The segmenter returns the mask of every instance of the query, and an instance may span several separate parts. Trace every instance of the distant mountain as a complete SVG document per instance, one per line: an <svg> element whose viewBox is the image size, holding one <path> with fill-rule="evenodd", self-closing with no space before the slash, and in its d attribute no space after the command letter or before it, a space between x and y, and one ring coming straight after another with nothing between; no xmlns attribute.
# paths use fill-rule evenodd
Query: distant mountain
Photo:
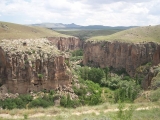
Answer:
<svg viewBox="0 0 160 120"><path fill-rule="evenodd" d="M87 30L92 29L127 29L135 27L138 27L136 26L126 26L128 27L124 26L119 26L113 27L109 26L97 25L93 25L85 26L77 25L73 23L69 24L57 23L42 23L38 24L33 24L30 26L36 26L43 27L51 29L89 29Z"/></svg>

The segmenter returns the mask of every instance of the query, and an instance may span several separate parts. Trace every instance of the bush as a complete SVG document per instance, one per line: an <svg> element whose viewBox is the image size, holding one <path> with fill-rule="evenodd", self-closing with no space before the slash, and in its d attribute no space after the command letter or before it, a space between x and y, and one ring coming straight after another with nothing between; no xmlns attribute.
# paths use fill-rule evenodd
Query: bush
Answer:
<svg viewBox="0 0 160 120"><path fill-rule="evenodd" d="M104 73L102 69L98 68L91 68L84 66L86 67L82 67L78 69L80 70L78 72L81 78L85 80L90 80L97 83L101 83L101 79L104 77Z"/></svg>
<svg viewBox="0 0 160 120"><path fill-rule="evenodd" d="M54 104L53 97L51 96L46 95L42 98L37 98L30 102L28 107L30 108L39 107L43 107L44 108L54 105L53 102Z"/></svg>
<svg viewBox="0 0 160 120"><path fill-rule="evenodd" d="M150 99L152 102L156 102L156 101L160 100L160 88L156 90L152 92L151 91Z"/></svg>
<svg viewBox="0 0 160 120"><path fill-rule="evenodd" d="M83 50L76 50L72 52L72 53L73 58L75 56L83 56Z"/></svg>
<svg viewBox="0 0 160 120"><path fill-rule="evenodd" d="M6 100L5 98L5 102L4 100L2 104L1 104L3 109L9 109L9 110L13 109L17 107L16 102L15 104L14 99L8 98Z"/></svg>
<svg viewBox="0 0 160 120"><path fill-rule="evenodd" d="M96 105L102 102L101 96L102 90L100 86L99 85L99 84L93 82L88 80L84 81L83 79L83 85L82 83L80 88L81 89L79 89L75 87L73 87L73 89L76 95L77 94L79 97L80 102L79 100L79 102L83 105Z"/></svg>
<svg viewBox="0 0 160 120"><path fill-rule="evenodd" d="M88 74L88 80L92 80L93 82L100 83L100 82L104 75L103 70L99 68L91 68L91 69Z"/></svg>
<svg viewBox="0 0 160 120"><path fill-rule="evenodd" d="M121 81L119 84L119 89L116 90L114 95L115 101L116 102L120 101L119 100L123 102L126 101L131 102L135 101L134 100L137 96L140 90L140 86L137 86L135 82L133 81Z"/></svg>
<svg viewBox="0 0 160 120"><path fill-rule="evenodd" d="M116 77L112 77L107 83L108 87L113 90L120 88L119 87L119 83L121 80L119 76L114 76Z"/></svg>
<svg viewBox="0 0 160 120"><path fill-rule="evenodd" d="M62 96L61 100L60 101L60 105L64 107L70 108L74 108L80 106L80 104L79 100L71 100L69 93L66 98L66 96Z"/></svg>
<svg viewBox="0 0 160 120"><path fill-rule="evenodd" d="M9 109L20 108L18 109L26 108L26 105L30 102L31 102L33 98L29 95L20 95L20 96L14 99L8 98L3 101L1 99L0 103L0 107L1 105L3 109Z"/></svg>

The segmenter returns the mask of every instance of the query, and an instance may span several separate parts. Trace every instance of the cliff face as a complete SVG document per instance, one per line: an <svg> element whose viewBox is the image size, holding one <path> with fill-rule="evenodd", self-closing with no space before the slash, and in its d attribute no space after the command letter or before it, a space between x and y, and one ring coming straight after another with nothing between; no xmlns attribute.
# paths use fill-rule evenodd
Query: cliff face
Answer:
<svg viewBox="0 0 160 120"><path fill-rule="evenodd" d="M142 85L143 89L149 89L147 88L152 89L156 89L160 87L160 83L159 85L160 81L160 64L156 65L158 66L154 66L150 68L148 73L145 77L142 82Z"/></svg>
<svg viewBox="0 0 160 120"><path fill-rule="evenodd" d="M70 70L68 68L65 62L69 62L69 59L65 57L65 55L60 52L54 45L46 39L38 39L34 40L12 40L14 41L3 40L0 44L0 77L2 84L3 84L7 87L10 92L15 93L27 93L31 91L35 91L55 89L59 87L59 86L68 85L70 84L71 80Z"/></svg>
<svg viewBox="0 0 160 120"><path fill-rule="evenodd" d="M64 51L72 50L76 50L82 48L82 42L79 38L75 37L67 37L69 38L65 37L48 37L47 39L57 46L59 50Z"/></svg>
<svg viewBox="0 0 160 120"><path fill-rule="evenodd" d="M152 62L154 66L155 64L156 66L159 62L160 64L160 45L156 43L151 42L145 43L139 43L135 44L131 43L124 43L116 41L112 42L106 41L94 43L91 41L89 41L84 44L84 53L83 64L85 65L89 65L103 68L107 66L110 67L112 67L118 69L122 69L122 68L126 69L126 71L130 76L134 76L135 75L135 71L137 67L148 62Z"/></svg>

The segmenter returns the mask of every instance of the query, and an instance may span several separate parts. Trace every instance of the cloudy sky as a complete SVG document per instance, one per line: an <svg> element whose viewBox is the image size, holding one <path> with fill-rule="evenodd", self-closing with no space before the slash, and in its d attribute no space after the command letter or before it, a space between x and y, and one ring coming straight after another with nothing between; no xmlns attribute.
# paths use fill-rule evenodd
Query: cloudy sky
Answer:
<svg viewBox="0 0 160 120"><path fill-rule="evenodd" d="M23 24L29 24L46 22L55 23L63 23L68 24L73 23L81 25L96 25L119 26L138 26L155 25L160 24L160 0L0 0L0 21L4 21Z"/></svg>

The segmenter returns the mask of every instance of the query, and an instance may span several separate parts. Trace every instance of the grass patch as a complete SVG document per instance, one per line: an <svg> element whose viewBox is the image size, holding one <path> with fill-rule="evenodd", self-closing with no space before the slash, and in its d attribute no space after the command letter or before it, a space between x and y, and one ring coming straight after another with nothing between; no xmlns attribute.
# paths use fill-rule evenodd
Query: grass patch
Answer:
<svg viewBox="0 0 160 120"><path fill-rule="evenodd" d="M33 39L37 38L50 37L71 37L68 35L66 35L56 32L55 31L40 27L34 27L28 26L17 24L5 22L0 22L0 40L5 39L27 39L31 38Z"/></svg>
<svg viewBox="0 0 160 120"><path fill-rule="evenodd" d="M160 25L158 25L156 26L139 27L133 28L130 29L118 32L111 35L105 36L99 36L93 37L88 39L87 41L96 41L94 42L103 41L117 41L130 43L134 43L145 42L143 41L148 42L158 42L159 44L160 40L160 34L159 36L160 29Z"/></svg>

